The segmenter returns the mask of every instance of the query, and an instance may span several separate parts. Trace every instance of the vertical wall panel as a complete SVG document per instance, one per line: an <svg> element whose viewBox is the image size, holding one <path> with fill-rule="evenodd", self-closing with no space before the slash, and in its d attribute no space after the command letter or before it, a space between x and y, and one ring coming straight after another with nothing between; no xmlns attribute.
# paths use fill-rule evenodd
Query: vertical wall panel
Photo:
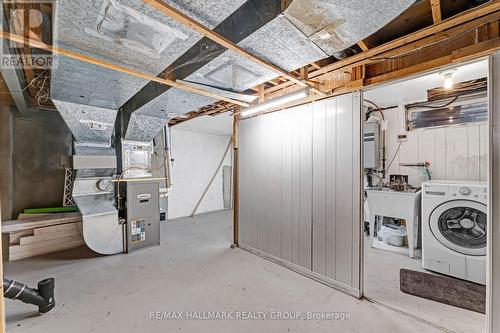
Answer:
<svg viewBox="0 0 500 333"><path fill-rule="evenodd" d="M302 129L301 122L302 106L289 110L288 118L291 118L292 124L292 203L292 263L300 265L300 200L301 196L300 185L300 134Z"/></svg>
<svg viewBox="0 0 500 333"><path fill-rule="evenodd" d="M268 211L267 223L268 229L267 236L267 246L270 254L281 258L282 236L282 196L281 192L282 180L282 165L281 161L282 153L282 121L281 117L282 113L276 112L268 115L266 123L269 125L266 129L268 136L268 173L266 181L267 185Z"/></svg>
<svg viewBox="0 0 500 333"><path fill-rule="evenodd" d="M269 210L270 206L269 202L270 196L265 195L269 189L268 185L269 177L269 158L270 154L269 145L269 131L271 124L268 120L263 118L259 119L260 127L260 137L259 148L263 158L257 162L257 170L256 179L258 179L259 205L261 208L258 213L260 226L258 230L258 238L259 246L269 252L268 242L269 228Z"/></svg>
<svg viewBox="0 0 500 333"><path fill-rule="evenodd" d="M468 126L467 129L467 180L479 180L480 178L480 131L479 126Z"/></svg>
<svg viewBox="0 0 500 333"><path fill-rule="evenodd" d="M419 132L418 157L418 162L432 161L433 164L436 160L436 156L435 137L435 130L423 130ZM432 169L436 166L432 165Z"/></svg>
<svg viewBox="0 0 500 333"><path fill-rule="evenodd" d="M299 202L300 212L300 228L299 232L300 238L299 244L300 252L300 258L299 262L300 266L311 269L311 254L312 250L311 246L312 230L311 232L312 224L311 218L312 216L312 109L311 105L306 105L301 111L301 123L300 140L299 144L300 148L299 171L299 184L300 198Z"/></svg>
<svg viewBox="0 0 500 333"><path fill-rule="evenodd" d="M293 180L292 172L293 162L292 138L293 136L292 125L293 115L282 117L282 131L281 164L282 168L281 173L281 217L282 239L281 244L282 258L288 261L292 261L292 241L293 203L292 199L293 193L293 188L292 184Z"/></svg>
<svg viewBox="0 0 500 333"><path fill-rule="evenodd" d="M249 205L239 206L240 213L240 217L238 225L240 231L239 234L239 241L246 244L250 244L248 236L247 221L249 218L249 213L248 211ZM248 166L250 155L248 151L249 147L246 145L238 150L239 162L242 165L238 168L242 168L243 174L249 174ZM239 191L239 198L244 202L250 202L248 192L248 181L250 177L246 177L243 179L239 179L239 185L241 189L245 189ZM249 140L245 137L250 133L247 129L248 126L252 126L250 122L245 122L240 125L240 128L244 128L243 132L240 136L240 140L245 142Z"/></svg>
<svg viewBox="0 0 500 333"><path fill-rule="evenodd" d="M336 139L336 131L337 125L336 121L337 113L337 99L331 99L327 101L326 118L326 147L327 147L325 155L326 163L326 173L325 177L326 191L325 195L326 205L326 231L325 229L326 241L325 248L326 252L325 256L326 266L326 276L335 280L336 264L335 256L336 240L336 185L336 174L334 170L336 169L336 155L338 143Z"/></svg>
<svg viewBox="0 0 500 333"><path fill-rule="evenodd" d="M316 278L320 277L324 282L355 295L359 295L360 236L361 168L361 110L360 93L346 95L241 121L239 142L241 163L240 172L240 197L241 247L248 246L273 258L279 258L281 263L289 263L306 271Z"/></svg>
<svg viewBox="0 0 500 333"><path fill-rule="evenodd" d="M480 176L479 180L484 181L488 180L487 179L488 171L488 149L489 131L489 127L486 125L480 125Z"/></svg>
<svg viewBox="0 0 500 333"><path fill-rule="evenodd" d="M397 138L400 133L399 126L399 116L398 109L391 110L387 110L385 113L385 118L389 125L387 130L386 137L386 142L388 143L386 149L386 154L387 164L388 168L387 175L392 174L400 174L400 169L399 165L400 161L399 159L400 155L397 151L398 145ZM389 166L390 161L393 160L393 163Z"/></svg>
<svg viewBox="0 0 500 333"><path fill-rule="evenodd" d="M431 161L431 166L430 170L431 170L433 179L442 180L447 180L446 167L446 128L439 128L435 130L435 141L436 159L433 161Z"/></svg>
<svg viewBox="0 0 500 333"><path fill-rule="evenodd" d="M467 167L468 163L467 154L467 127L448 127L446 130L446 175L448 180L467 180Z"/></svg>
<svg viewBox="0 0 500 333"><path fill-rule="evenodd" d="M352 241L352 233L353 213L351 209L352 205L352 181L353 183L352 157L354 148L352 134L353 127L351 95L344 95L337 98L337 125L336 140L339 144L337 147L335 176L336 182L337 206L343 209L336 209L336 260L336 280L347 285L351 285L351 277L352 263L351 259Z"/></svg>
<svg viewBox="0 0 500 333"><path fill-rule="evenodd" d="M312 270L320 274L326 275L326 252L326 182L326 151L328 148L326 144L326 103L313 103L313 151L312 149L313 162L312 168L313 172L313 191L312 222L313 226L312 245Z"/></svg>
<svg viewBox="0 0 500 333"><path fill-rule="evenodd" d="M362 180L363 174L362 170L363 166L361 157L363 153L361 148L362 144L361 110L362 108L362 92L352 93L352 106L351 110L352 124L352 131L351 136L352 140L351 164L352 170L351 186L352 186L351 208L353 214L351 224L351 239L352 239L350 256L351 260L351 282L349 285L358 290L360 289L360 267L361 263L360 240L362 234L361 223L358 222L363 220L362 213L362 191Z"/></svg>

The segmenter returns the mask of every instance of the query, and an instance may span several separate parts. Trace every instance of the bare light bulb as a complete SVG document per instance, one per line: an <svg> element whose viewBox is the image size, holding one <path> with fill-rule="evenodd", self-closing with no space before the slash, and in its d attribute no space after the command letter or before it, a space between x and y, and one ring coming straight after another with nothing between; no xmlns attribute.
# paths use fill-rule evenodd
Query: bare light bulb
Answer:
<svg viewBox="0 0 500 333"><path fill-rule="evenodd" d="M449 90L451 90L452 89L454 84L453 80L450 75L449 77L444 78L444 85L443 83L444 89Z"/></svg>

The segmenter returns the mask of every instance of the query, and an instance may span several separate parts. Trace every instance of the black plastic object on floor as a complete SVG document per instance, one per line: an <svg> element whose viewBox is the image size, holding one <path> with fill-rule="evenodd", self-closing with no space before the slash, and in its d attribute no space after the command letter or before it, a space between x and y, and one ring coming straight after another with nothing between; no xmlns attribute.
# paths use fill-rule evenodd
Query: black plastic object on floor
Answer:
<svg viewBox="0 0 500 333"><path fill-rule="evenodd" d="M466 309L481 313L485 313L486 287L483 285L451 277L437 275L405 269L400 269L400 290L405 293L442 303Z"/></svg>
<svg viewBox="0 0 500 333"><path fill-rule="evenodd" d="M9 280L4 278L3 283L4 297L15 300L16 299L28 304L38 305L40 313L46 313L55 307L54 290L55 286L55 282L54 278L47 278L38 282L38 289L34 289L14 280Z"/></svg>

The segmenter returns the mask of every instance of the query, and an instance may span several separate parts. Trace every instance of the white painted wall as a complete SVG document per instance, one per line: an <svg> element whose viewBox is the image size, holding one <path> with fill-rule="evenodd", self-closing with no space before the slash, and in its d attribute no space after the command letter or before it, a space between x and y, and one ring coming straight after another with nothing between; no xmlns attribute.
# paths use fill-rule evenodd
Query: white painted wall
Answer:
<svg viewBox="0 0 500 333"><path fill-rule="evenodd" d="M372 89L364 93L364 98L372 101L381 107L396 106L399 107L383 111L387 122L386 143L386 156L388 164L394 155L399 144L397 140L398 134L406 134L408 139L402 146L387 174L404 174L409 176L409 184L419 187L424 179L421 168L405 167L398 166L401 163L412 163L429 161L432 178L438 180L487 180L488 130L486 123L477 123L447 126L406 131L405 112L403 105L415 102L425 101L427 97L427 90L442 85L443 77L437 73L427 75ZM454 76L455 82L459 82L487 77L488 66L486 60L458 67Z"/></svg>
<svg viewBox="0 0 500 333"><path fill-rule="evenodd" d="M472 124L447 126L414 130L406 132L407 141L403 143L391 166L388 170L387 177L391 174L404 174L409 176L409 184L419 187L424 180L421 168L399 166L400 163L430 162L430 168L432 179L441 180L461 180L474 181L487 179L488 135L488 128L486 123L470 123ZM399 144L397 140L398 134L405 133L405 111L401 107L384 111L388 127L386 141L386 152L387 164L391 160L395 153Z"/></svg>
<svg viewBox="0 0 500 333"><path fill-rule="evenodd" d="M172 219L181 217L190 216L196 204L214 173L223 155L231 136L229 135L223 135L185 129L180 125L171 128L173 168L173 188L169 195L168 218ZM222 166L215 179L200 205L196 214L207 212L220 210L224 209L223 200L223 187ZM232 149L230 149L224 161L223 165L231 165L232 155Z"/></svg>

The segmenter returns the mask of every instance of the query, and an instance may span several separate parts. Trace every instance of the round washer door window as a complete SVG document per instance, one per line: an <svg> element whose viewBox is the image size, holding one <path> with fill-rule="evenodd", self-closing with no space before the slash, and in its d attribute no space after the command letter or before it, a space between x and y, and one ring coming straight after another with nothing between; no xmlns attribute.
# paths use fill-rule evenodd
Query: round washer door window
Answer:
<svg viewBox="0 0 500 333"><path fill-rule="evenodd" d="M467 255L483 256L486 255L486 240L487 220L486 205L477 202L465 200L454 200L442 204L433 210L429 221L430 229L438 241L446 247L454 251Z"/></svg>

